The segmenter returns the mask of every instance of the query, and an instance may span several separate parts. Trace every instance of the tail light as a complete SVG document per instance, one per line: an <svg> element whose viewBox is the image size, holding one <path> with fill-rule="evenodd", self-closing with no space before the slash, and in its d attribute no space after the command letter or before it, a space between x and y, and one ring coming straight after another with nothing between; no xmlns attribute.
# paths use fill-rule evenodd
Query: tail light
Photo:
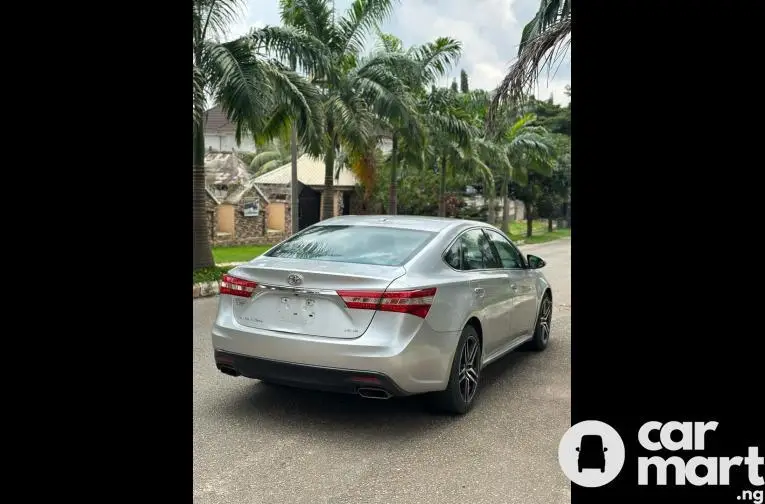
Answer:
<svg viewBox="0 0 765 504"><path fill-rule="evenodd" d="M239 278L226 274L221 277L219 293L242 297L250 297L257 286L256 282L251 281Z"/></svg>
<svg viewBox="0 0 765 504"><path fill-rule="evenodd" d="M392 312L407 313L422 318L426 317L433 302L437 288L384 292L378 291L337 291L349 309L365 309Z"/></svg>

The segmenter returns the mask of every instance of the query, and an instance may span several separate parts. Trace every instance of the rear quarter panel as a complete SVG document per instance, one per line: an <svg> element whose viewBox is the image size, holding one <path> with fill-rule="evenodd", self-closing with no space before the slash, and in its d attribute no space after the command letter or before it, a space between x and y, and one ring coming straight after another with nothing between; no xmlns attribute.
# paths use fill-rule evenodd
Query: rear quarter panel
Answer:
<svg viewBox="0 0 765 504"><path fill-rule="evenodd" d="M464 221L442 231L422 250L405 265L407 274L394 281L388 289L401 289L427 287L437 287L437 294L426 319L434 331L440 332L461 331L469 317L475 316L480 320L478 305L470 287L471 273L455 271L444 262L442 256L446 249L461 231L474 226L476 224Z"/></svg>

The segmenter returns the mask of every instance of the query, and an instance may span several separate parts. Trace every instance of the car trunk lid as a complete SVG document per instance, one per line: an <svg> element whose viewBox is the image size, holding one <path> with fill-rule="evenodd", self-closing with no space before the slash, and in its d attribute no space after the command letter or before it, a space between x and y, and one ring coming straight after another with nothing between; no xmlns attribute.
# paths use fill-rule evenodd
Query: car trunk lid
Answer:
<svg viewBox="0 0 765 504"><path fill-rule="evenodd" d="M257 283L251 297L235 297L233 301L233 315L238 324L256 329L331 338L350 339L360 337L368 328L376 312L368 309L350 309L336 291L383 291L397 278L405 274L404 268L397 266L385 266L262 256L249 263L238 266L230 275Z"/></svg>

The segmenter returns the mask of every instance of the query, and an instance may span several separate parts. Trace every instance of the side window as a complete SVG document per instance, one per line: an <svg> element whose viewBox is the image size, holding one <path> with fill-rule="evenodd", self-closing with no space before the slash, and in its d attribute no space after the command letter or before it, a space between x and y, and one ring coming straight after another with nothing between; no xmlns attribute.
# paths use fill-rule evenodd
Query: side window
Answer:
<svg viewBox="0 0 765 504"><path fill-rule="evenodd" d="M501 266L498 260L491 249L491 246L485 234L479 228L465 232L460 238L461 245L460 249L461 255L461 264L463 270L469 270L493 268L500 268Z"/></svg>
<svg viewBox="0 0 765 504"><path fill-rule="evenodd" d="M496 249L500 257L503 268L512 269L520 269L524 268L524 261L519 251L499 233L487 229L486 233Z"/></svg>
<svg viewBox="0 0 765 504"><path fill-rule="evenodd" d="M444 257L446 263L450 265L453 268L459 270L461 265L460 262L460 248L461 240L457 240L453 245L447 252Z"/></svg>

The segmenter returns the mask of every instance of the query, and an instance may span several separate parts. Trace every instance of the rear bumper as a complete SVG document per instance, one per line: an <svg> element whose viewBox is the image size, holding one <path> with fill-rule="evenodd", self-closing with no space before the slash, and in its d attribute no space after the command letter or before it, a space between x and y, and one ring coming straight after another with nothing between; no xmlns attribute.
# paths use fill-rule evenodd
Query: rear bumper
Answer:
<svg viewBox="0 0 765 504"><path fill-rule="evenodd" d="M409 394L398 387L392 379L381 373L329 368L269 360L230 353L216 350L215 355L216 366L220 371L233 376L239 375L249 378L258 379L274 383L303 388L333 392L355 394L360 387L384 389L394 396L405 396Z"/></svg>
<svg viewBox="0 0 765 504"><path fill-rule="evenodd" d="M360 337L353 339L314 337L306 335L281 333L243 327L234 320L224 298L229 296L221 296L221 305L212 330L212 341L216 354L225 358L232 354L238 375L284 383L290 380L292 385L310 388L353 391L360 386L375 387L374 383L350 385L351 379L360 375L376 377L390 387L389 392L394 395L406 395L442 390L446 388L453 358L461 332L435 332L429 324L412 316L378 311L366 332Z"/></svg>

